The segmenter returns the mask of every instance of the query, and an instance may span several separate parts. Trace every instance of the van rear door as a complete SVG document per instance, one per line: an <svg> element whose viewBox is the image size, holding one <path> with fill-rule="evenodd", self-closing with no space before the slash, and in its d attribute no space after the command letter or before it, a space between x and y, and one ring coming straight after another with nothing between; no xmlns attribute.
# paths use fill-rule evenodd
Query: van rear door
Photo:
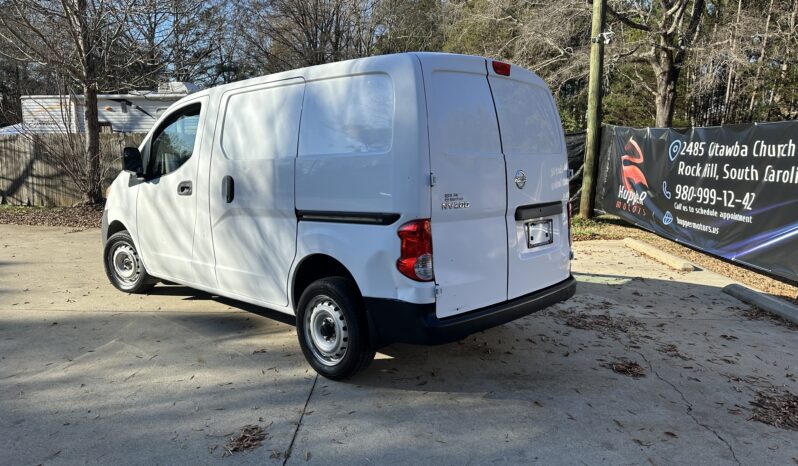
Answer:
<svg viewBox="0 0 798 466"><path fill-rule="evenodd" d="M437 317L443 318L507 300L507 244L505 163L502 154L496 115L487 78L486 61L480 57L434 54L419 54L424 77L429 125L432 206L431 213L435 278L439 289L436 304Z"/></svg>
<svg viewBox="0 0 798 466"><path fill-rule="evenodd" d="M488 75L499 123L504 159L506 164L507 200L506 220L508 236L508 276L507 299L512 299L550 286L567 279L570 273L570 248L567 206L568 195L567 160L561 123L551 95L544 82L531 72L517 67L495 66L489 60ZM496 74L496 69L501 71L509 76Z"/></svg>

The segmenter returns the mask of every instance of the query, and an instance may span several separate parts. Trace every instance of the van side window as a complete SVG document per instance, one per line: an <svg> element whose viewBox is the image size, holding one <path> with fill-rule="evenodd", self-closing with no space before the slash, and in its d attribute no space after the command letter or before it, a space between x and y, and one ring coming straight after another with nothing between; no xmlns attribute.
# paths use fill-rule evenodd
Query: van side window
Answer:
<svg viewBox="0 0 798 466"><path fill-rule="evenodd" d="M151 144L147 173L148 178L157 178L172 172L181 166L192 156L195 144L201 106L200 104L195 104L186 107L169 116L162 124L154 135Z"/></svg>
<svg viewBox="0 0 798 466"><path fill-rule="evenodd" d="M272 159L284 157L296 157L297 139L303 94L303 84L293 80L292 84L283 84L236 94L229 97L226 104L221 139L222 150L227 158L232 160L253 159Z"/></svg>
<svg viewBox="0 0 798 466"><path fill-rule="evenodd" d="M393 139L394 95L393 85L389 76L382 74L370 74L315 81L307 84L300 133L299 156L337 154L384 153L390 151Z"/></svg>

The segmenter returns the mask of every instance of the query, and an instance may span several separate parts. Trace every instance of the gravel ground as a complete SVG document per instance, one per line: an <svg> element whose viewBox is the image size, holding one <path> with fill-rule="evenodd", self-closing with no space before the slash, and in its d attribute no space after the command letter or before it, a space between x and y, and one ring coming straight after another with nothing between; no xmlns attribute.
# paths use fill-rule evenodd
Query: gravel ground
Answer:
<svg viewBox="0 0 798 466"><path fill-rule="evenodd" d="M685 246L630 225L616 217L605 215L589 221L574 219L574 241L597 240L614 240L628 237L646 241L670 253L686 259L703 268L730 278L775 296L783 298L789 301L798 303L798 287L785 283L714 257L697 251Z"/></svg>
<svg viewBox="0 0 798 466"><path fill-rule="evenodd" d="M628 237L644 240L671 253L684 258L706 269L728 277L768 293L798 303L798 287L777 280L696 251L628 224L612 216L601 216L593 220L587 221L576 218L574 224L574 241L622 239ZM65 227L80 230L99 227L103 206L88 206L65 208L22 207L14 206L0 206L0 224L6 224Z"/></svg>

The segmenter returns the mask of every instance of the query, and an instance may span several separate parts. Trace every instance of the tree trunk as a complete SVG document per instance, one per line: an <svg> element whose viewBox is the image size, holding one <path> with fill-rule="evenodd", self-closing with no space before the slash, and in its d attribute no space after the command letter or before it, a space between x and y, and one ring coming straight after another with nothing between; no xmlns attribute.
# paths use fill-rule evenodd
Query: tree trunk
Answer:
<svg viewBox="0 0 798 466"><path fill-rule="evenodd" d="M84 202L88 204L95 204L102 201L101 174L99 135L100 128L98 119L97 90L96 83L84 85L85 121L85 143L86 165L86 184L84 193Z"/></svg>
<svg viewBox="0 0 798 466"><path fill-rule="evenodd" d="M758 90L760 77L763 66L765 66L765 56L767 51L769 28L772 16L773 0L771 0L769 4L764 35L762 39L762 43L759 56L757 59L757 67L753 84L753 89L750 100L748 110L749 119L754 119L754 109L756 101L756 97Z"/></svg>
<svg viewBox="0 0 798 466"><path fill-rule="evenodd" d="M655 126L659 128L671 127L673 123L673 119L676 101L676 84L678 77L677 71L672 63L664 63L655 68L657 84L657 93L655 98L656 114Z"/></svg>
<svg viewBox="0 0 798 466"><path fill-rule="evenodd" d="M94 204L102 202L101 172L99 138L98 103L97 105L99 63L94 50L95 42L89 24L89 17L87 0L77 0L74 21L79 27L79 45L82 52L81 62L82 68L82 80L84 97L85 139L85 154L84 203L89 204Z"/></svg>
<svg viewBox="0 0 798 466"><path fill-rule="evenodd" d="M736 83L736 70L734 61L736 58L737 32L739 28L740 19L742 4L742 0L738 0L736 19L734 24L731 29L729 41L730 41L732 58L728 66L726 87L723 110L721 118L721 125L725 124L732 113L733 100Z"/></svg>

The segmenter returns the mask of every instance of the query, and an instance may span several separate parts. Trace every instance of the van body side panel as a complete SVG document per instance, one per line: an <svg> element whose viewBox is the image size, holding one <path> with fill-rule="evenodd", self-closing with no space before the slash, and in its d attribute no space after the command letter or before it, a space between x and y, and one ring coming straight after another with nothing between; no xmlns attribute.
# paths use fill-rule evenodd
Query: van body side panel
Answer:
<svg viewBox="0 0 798 466"><path fill-rule="evenodd" d="M296 176L296 209L302 211L402 213L401 222L429 214L428 191L421 188L428 185L429 161L427 155L423 86L418 61L410 54L377 57L310 68L305 75L306 95L302 118Z"/></svg>
<svg viewBox="0 0 798 466"><path fill-rule="evenodd" d="M434 303L434 283L413 281L397 272L396 262L400 254L400 241L396 230L406 221L430 217L429 184L429 163L424 88L420 64L412 54L376 57L309 68L305 72L306 91L300 128L300 139L296 167L296 209L299 216L295 267L311 254L326 254L341 262L351 273L363 295L369 297L406 300L415 303ZM380 225L357 224L359 213L382 219Z"/></svg>
<svg viewBox="0 0 798 466"><path fill-rule="evenodd" d="M104 209L107 225L117 222L123 223L137 247L139 242L138 235L138 231L136 227L136 204L139 183L133 174L122 171L117 176L112 183L110 187L112 193L107 200ZM103 243L108 239L104 236Z"/></svg>
<svg viewBox="0 0 798 466"><path fill-rule="evenodd" d="M231 90L222 95L210 171L209 188L210 221L214 247L216 279L220 288L244 297L256 299L280 306L288 305L287 278L294 259L296 244L296 218L294 208L294 165L304 89L303 79L297 78Z"/></svg>
<svg viewBox="0 0 798 466"><path fill-rule="evenodd" d="M434 285L429 282L415 282L400 274L396 268L397 252L399 248L399 239L394 232L398 223L389 226L305 221L300 221L298 225L298 243L297 258L294 269L301 264L303 259L316 254L323 254L332 257L341 263L353 276L363 296L403 301L408 303L427 304L435 302Z"/></svg>
<svg viewBox="0 0 798 466"><path fill-rule="evenodd" d="M508 299L512 299L563 281L570 276L570 246L568 232L567 204L568 198L567 161L561 123L551 95L544 82L532 73L517 67L512 67L510 77L496 75L489 65L490 81L499 123L506 166L507 186L508 276ZM543 224L545 230L550 220L551 230L538 234L554 236L542 238L541 243L550 240L549 244L535 245L538 240L529 241L530 228ZM516 176L522 172L526 180L520 187L515 181Z"/></svg>
<svg viewBox="0 0 798 466"><path fill-rule="evenodd" d="M496 116L487 79L485 60L477 57L420 54L425 83L429 121L430 164L436 180L431 189L431 213L435 280L440 288L436 311L440 319L507 300L507 245L505 171Z"/></svg>

